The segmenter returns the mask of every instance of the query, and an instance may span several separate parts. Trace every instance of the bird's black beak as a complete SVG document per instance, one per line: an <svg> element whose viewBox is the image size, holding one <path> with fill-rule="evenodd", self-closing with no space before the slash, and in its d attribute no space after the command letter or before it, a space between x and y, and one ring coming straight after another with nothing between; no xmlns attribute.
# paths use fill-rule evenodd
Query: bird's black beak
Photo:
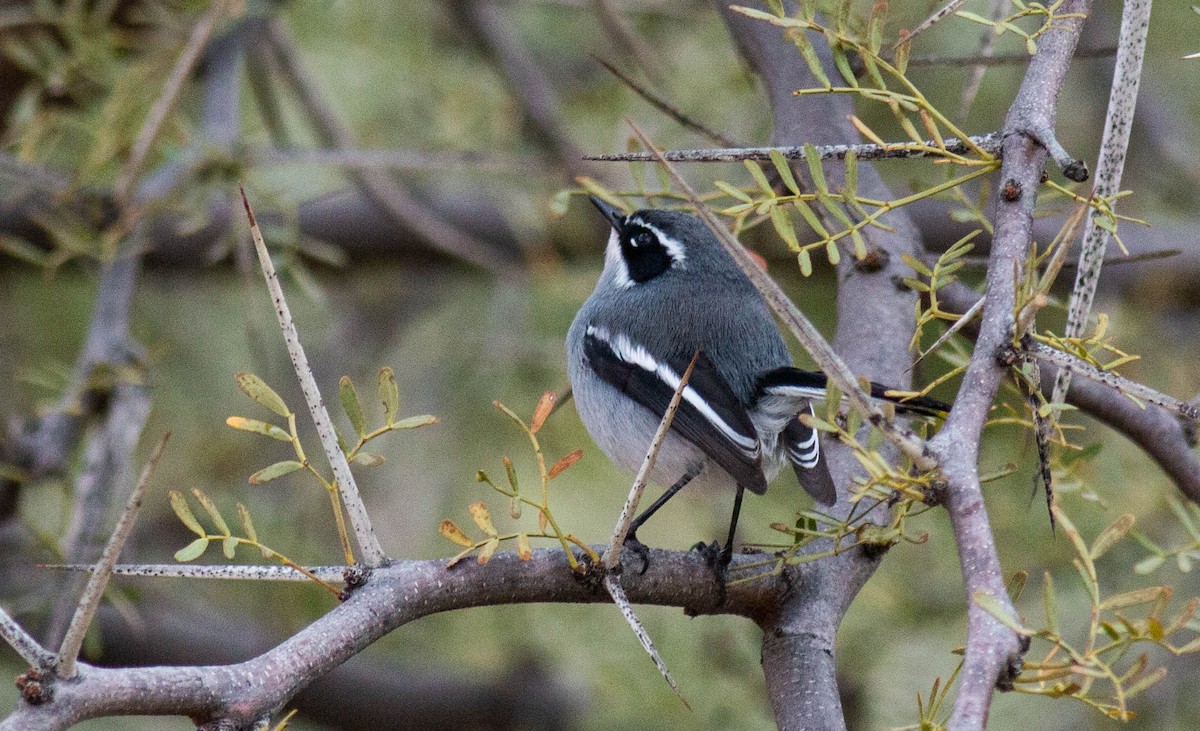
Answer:
<svg viewBox="0 0 1200 731"><path fill-rule="evenodd" d="M589 197L591 202L611 225L618 232L622 230L626 216L623 211L609 204L594 194Z"/></svg>

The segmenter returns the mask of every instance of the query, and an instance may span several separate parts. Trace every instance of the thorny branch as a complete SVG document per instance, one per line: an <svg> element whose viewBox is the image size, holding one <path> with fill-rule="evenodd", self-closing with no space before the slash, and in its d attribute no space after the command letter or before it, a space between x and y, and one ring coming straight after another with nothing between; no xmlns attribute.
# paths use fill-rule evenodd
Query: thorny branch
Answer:
<svg viewBox="0 0 1200 731"><path fill-rule="evenodd" d="M968 604L968 636L958 692L949 725L953 728L978 729L985 727L993 691L1019 673L1024 646L1017 636L975 601L976 594L984 593L1012 617L1016 616L1007 595L979 481L978 452L983 426L1006 369L996 360L996 355L1013 337L1016 274L1025 258L1031 237L1034 200L1047 157L1046 143L1052 140L1058 95L1080 33L1082 17L1065 18L1042 36L1004 125L1002 181L1013 181L1024 194L998 201L994 221L995 230L986 282L985 301L977 343L954 406L941 432L928 444L937 456L948 484L945 499L960 556ZM1065 2L1061 14L1087 14L1087 0Z"/></svg>

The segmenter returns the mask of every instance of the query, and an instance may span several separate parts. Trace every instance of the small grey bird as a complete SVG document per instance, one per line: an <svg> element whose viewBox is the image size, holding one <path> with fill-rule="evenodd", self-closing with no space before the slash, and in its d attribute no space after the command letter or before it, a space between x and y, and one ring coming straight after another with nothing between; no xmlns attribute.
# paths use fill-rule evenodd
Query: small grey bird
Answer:
<svg viewBox="0 0 1200 731"><path fill-rule="evenodd" d="M790 463L805 490L823 505L835 503L836 490L821 452L819 434L798 419L799 414L813 412L810 400L824 398L825 374L796 369L765 301L700 218L682 212L648 209L627 215L593 195L592 202L612 226L599 283L573 320L567 338L568 371L579 416L600 449L618 466L634 473L640 466L659 423L689 363L699 350L695 367L649 480L669 488L633 522L626 543L645 557L645 549L636 538L636 529L686 485L736 490L732 518L718 569L729 563L744 490L762 494L781 468ZM946 411L945 404L926 398L897 403L897 409L929 414ZM885 387L872 383L873 395L890 401Z"/></svg>

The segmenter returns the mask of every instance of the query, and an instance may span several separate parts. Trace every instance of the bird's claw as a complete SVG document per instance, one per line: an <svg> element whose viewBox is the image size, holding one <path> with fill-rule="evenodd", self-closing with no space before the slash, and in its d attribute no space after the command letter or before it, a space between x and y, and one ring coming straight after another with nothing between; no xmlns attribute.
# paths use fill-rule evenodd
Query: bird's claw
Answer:
<svg viewBox="0 0 1200 731"><path fill-rule="evenodd" d="M636 538L636 533L631 532L626 537L624 541L624 549L630 551L638 557L641 561L641 567L637 575L644 575L648 569L649 565L649 548Z"/></svg>
<svg viewBox="0 0 1200 731"><path fill-rule="evenodd" d="M691 549L700 553L709 567L712 571L718 587L718 597L716 605L720 606L724 604L726 599L726 590L728 575L728 570L732 557L732 552L730 546L723 549L715 540L711 543L705 543L701 541L696 543Z"/></svg>

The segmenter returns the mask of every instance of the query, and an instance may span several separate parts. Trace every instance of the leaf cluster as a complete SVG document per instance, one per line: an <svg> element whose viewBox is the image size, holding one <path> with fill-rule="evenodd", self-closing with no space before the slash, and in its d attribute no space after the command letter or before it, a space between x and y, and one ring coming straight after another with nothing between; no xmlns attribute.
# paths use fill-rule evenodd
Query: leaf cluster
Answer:
<svg viewBox="0 0 1200 731"><path fill-rule="evenodd" d="M535 498L521 490L521 483L511 458L507 455L502 458L507 484L497 484L482 469L476 473L476 481L485 484L509 499L509 516L515 521L522 517L522 506L529 506L537 510L537 531L520 530L502 534L496 529L489 509L483 501L472 504L467 508L474 522L484 535L479 539L472 538L451 519L443 519L438 527L442 536L465 548L448 562L450 568L467 556L477 552L478 564L486 564L503 541L516 541L518 557L527 561L531 555L530 538L550 538L559 542L573 571L582 572L583 568L571 548L570 543L582 549L592 561L599 563L599 556L585 543L574 535L563 531L551 511L549 483L581 459L584 452L578 448L547 468L538 433L554 409L557 399L555 392L545 392L541 397L528 424L510 408L497 401L493 405L511 420L528 437L538 470L539 494Z"/></svg>
<svg viewBox="0 0 1200 731"><path fill-rule="evenodd" d="M1094 563L1132 531L1135 516L1128 514L1119 517L1097 535L1089 546L1064 510L1056 502L1052 507L1055 519L1070 541L1075 552L1074 567L1088 597L1089 609L1086 619L1078 616L1082 628L1064 628L1054 582L1048 571L1044 574L1041 604L1046 626L1038 630L1009 616L996 599L981 593L974 597L975 602L1015 632L1048 647L1040 660L1026 661L1024 672L1014 682L1014 691L1030 694L1071 698L1087 704L1114 719L1128 720L1134 716L1127 703L1167 675L1165 666L1149 670L1149 655L1134 650L1147 644L1177 655L1200 651L1200 637L1176 639L1180 632L1200 633L1200 624L1194 620L1200 605L1200 598L1189 599L1175 615L1165 615L1174 591L1170 586L1150 586L1104 597ZM1069 641L1065 634L1082 630L1082 641ZM1019 596L1025 578L1020 576L1012 593ZM1131 610L1144 609L1138 617Z"/></svg>

